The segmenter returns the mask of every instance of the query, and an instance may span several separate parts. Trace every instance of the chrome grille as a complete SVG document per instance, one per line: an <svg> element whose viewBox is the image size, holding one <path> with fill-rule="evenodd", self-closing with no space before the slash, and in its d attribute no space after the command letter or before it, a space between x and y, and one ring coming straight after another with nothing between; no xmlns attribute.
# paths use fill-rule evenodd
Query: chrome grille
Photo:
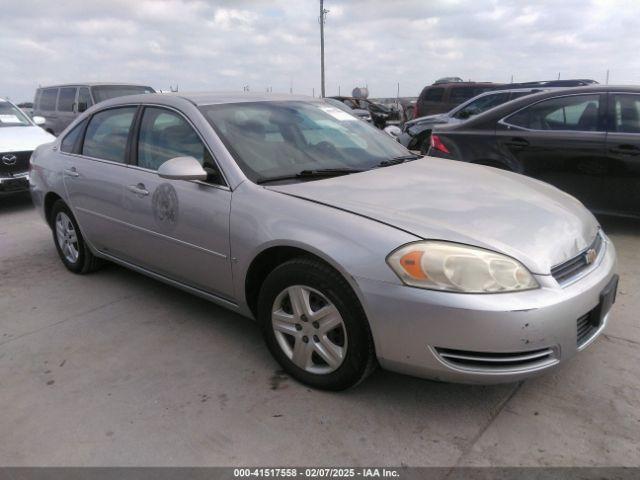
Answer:
<svg viewBox="0 0 640 480"><path fill-rule="evenodd" d="M602 236L599 232L593 243L579 254L571 259L563 263L552 268L551 273L557 282L561 284L566 282L578 275L592 265L592 262L589 262L587 256L587 252L592 249L596 251L596 258L599 256L604 244Z"/></svg>
<svg viewBox="0 0 640 480"><path fill-rule="evenodd" d="M0 176L5 177L10 177L12 174L25 172L29 170L29 161L32 151L24 151L20 152L0 152Z"/></svg>
<svg viewBox="0 0 640 480"><path fill-rule="evenodd" d="M459 368L469 370L481 370L491 372L499 372L518 371L530 369L535 369L557 363L556 355L552 348L547 348L523 352L514 352L510 353L498 352L479 352L459 350L435 347L435 350L442 360Z"/></svg>

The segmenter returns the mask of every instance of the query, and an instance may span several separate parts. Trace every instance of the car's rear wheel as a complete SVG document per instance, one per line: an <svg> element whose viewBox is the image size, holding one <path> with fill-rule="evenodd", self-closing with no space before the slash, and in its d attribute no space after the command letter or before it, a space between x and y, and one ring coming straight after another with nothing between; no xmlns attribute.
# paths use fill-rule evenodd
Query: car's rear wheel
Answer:
<svg viewBox="0 0 640 480"><path fill-rule="evenodd" d="M94 256L85 242L78 225L72 213L66 204L62 200L58 200L53 206L51 213L51 224L55 246L62 261L66 268L75 273L88 273L95 270L100 267L102 263L100 259Z"/></svg>
<svg viewBox="0 0 640 480"><path fill-rule="evenodd" d="M272 271L265 280L260 293L258 305L258 315L266 342L271 352L284 369L296 379L313 387L331 390L341 390L357 384L371 372L376 364L373 343L366 318L356 295L341 275L330 267L314 259L301 258L288 261Z"/></svg>

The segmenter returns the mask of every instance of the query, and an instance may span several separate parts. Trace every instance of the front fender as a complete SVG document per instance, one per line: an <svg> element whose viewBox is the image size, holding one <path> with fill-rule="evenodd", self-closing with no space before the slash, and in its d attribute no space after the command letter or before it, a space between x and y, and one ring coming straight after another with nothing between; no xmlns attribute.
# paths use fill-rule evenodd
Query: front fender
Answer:
<svg viewBox="0 0 640 480"><path fill-rule="evenodd" d="M357 277L399 284L399 280L386 263L386 256L399 246L419 238L395 228L355 214L251 184L245 183L233 192L230 225L230 238L233 278L235 295L243 312L250 315L245 289L246 276L253 260L262 252L275 246L294 247L308 252L324 260L344 276L360 299L366 312L366 302L358 285Z"/></svg>

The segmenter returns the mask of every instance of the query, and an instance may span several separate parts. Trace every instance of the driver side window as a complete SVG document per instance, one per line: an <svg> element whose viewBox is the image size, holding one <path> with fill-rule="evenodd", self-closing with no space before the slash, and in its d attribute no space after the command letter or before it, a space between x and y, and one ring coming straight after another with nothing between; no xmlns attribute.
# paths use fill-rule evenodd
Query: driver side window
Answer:
<svg viewBox="0 0 640 480"><path fill-rule="evenodd" d="M166 161L176 157L190 156L196 159L210 173L216 172L217 168L212 156L198 135L188 122L180 115L170 110L154 107L146 107L143 114L139 132L137 152L137 166L155 171Z"/></svg>

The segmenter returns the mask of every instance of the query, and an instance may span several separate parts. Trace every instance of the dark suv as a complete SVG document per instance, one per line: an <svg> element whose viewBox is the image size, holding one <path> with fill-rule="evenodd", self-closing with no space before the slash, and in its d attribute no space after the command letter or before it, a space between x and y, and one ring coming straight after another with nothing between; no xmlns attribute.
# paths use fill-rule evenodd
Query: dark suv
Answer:
<svg viewBox="0 0 640 480"><path fill-rule="evenodd" d="M154 89L148 86L112 83L93 83L89 84L69 84L37 88L33 106L33 115L44 117L46 121L42 127L51 134L57 135L63 130L81 113L96 103L112 98L143 93L155 93Z"/></svg>
<svg viewBox="0 0 640 480"><path fill-rule="evenodd" d="M414 118L429 115L447 112L467 100L487 91L499 88L502 84L486 82L454 82L450 83L441 83L430 85L424 88L419 96L416 104Z"/></svg>

